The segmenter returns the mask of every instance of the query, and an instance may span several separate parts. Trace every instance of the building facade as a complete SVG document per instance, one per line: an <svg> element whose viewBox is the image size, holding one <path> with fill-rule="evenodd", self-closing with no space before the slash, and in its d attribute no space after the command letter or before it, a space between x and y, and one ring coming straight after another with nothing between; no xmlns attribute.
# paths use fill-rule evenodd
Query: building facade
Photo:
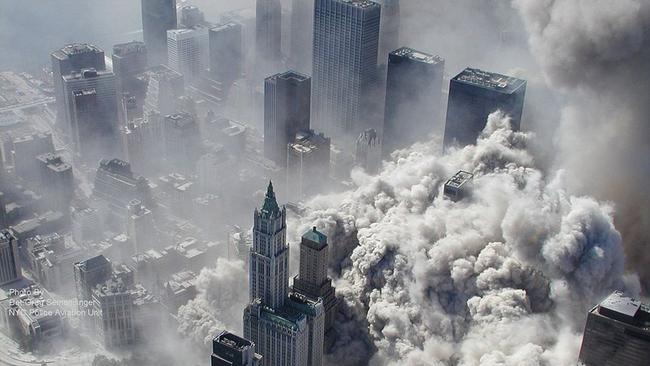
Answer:
<svg viewBox="0 0 650 366"><path fill-rule="evenodd" d="M223 331L213 339L213 352L211 356L211 366L260 366L262 357L255 352L255 344L252 342L229 332Z"/></svg>
<svg viewBox="0 0 650 366"><path fill-rule="evenodd" d="M381 3L382 6L380 26L379 56L378 63L381 64L386 64L388 60L388 54L399 47L400 25L400 5L399 0L382 0Z"/></svg>
<svg viewBox="0 0 650 366"><path fill-rule="evenodd" d="M335 138L346 137L352 142L370 121L363 120L369 107L371 92L377 81L377 65L381 9L378 3L365 0L316 0L314 14L313 71L314 127L327 135Z"/></svg>
<svg viewBox="0 0 650 366"><path fill-rule="evenodd" d="M443 135L442 116L442 93L444 66L444 60L440 57L431 55L405 47L390 52L388 56L388 66L385 108L385 114L382 143L384 155L388 155L397 149L406 147L434 132L439 135Z"/></svg>
<svg viewBox="0 0 650 366"><path fill-rule="evenodd" d="M243 58L242 43L242 26L234 21L212 27L209 31L209 66L212 77L227 87L240 77L242 73Z"/></svg>
<svg viewBox="0 0 650 366"><path fill-rule="evenodd" d="M22 278L20 260L18 256L18 245L17 241L11 233L5 229L0 232L0 286L13 282Z"/></svg>
<svg viewBox="0 0 650 366"><path fill-rule="evenodd" d="M640 366L647 365L650 358L650 306L619 292L614 292L602 302L591 310L588 314L579 357L579 361L586 366Z"/></svg>
<svg viewBox="0 0 650 366"><path fill-rule="evenodd" d="M168 63L169 67L183 75L188 83L197 83L200 79L202 75L209 67L209 28L202 26L192 28L174 29L167 31Z"/></svg>
<svg viewBox="0 0 650 366"><path fill-rule="evenodd" d="M176 28L177 24L177 19L176 0L141 0L141 7L143 31L144 42L148 48L149 54L148 60L151 65L165 64L167 60L167 31Z"/></svg>
<svg viewBox="0 0 650 366"><path fill-rule="evenodd" d="M523 111L527 81L512 77L471 68L467 68L450 81L450 86L444 137L444 147L456 146L461 147L467 145L474 144L486 125L488 116L498 109L510 117L511 128L516 131L520 129L521 120Z"/></svg>
<svg viewBox="0 0 650 366"><path fill-rule="evenodd" d="M118 134L119 123L117 89L115 75L109 71L99 71L92 69L85 69L80 72L63 76L64 89L65 93L66 119L69 123L73 145L78 156L88 159L94 159L119 153Z"/></svg>
<svg viewBox="0 0 650 366"><path fill-rule="evenodd" d="M273 161L280 166L287 166L287 144L293 141L299 131L309 131L310 123L311 99L311 78L293 71L288 71L283 73L274 75L266 78L264 92L264 149L265 157Z"/></svg>
<svg viewBox="0 0 650 366"><path fill-rule="evenodd" d="M106 69L104 51L93 45L89 44L69 44L51 54L52 70L53 80L57 110L57 122L61 123L61 127L65 133L69 127L65 122L66 106L64 99L63 76L80 72L84 69L93 69L101 71Z"/></svg>
<svg viewBox="0 0 650 366"><path fill-rule="evenodd" d="M261 61L266 62L279 62L281 58L282 14L282 8L279 0L256 0L256 58Z"/></svg>
<svg viewBox="0 0 650 366"><path fill-rule="evenodd" d="M327 274L327 270L329 261L329 249L327 240L327 236L317 230L316 226L302 235L300 249L300 265L299 274L294 278L292 291L312 300L322 299L325 314L324 319L324 330L326 337L332 337L333 324L338 305L335 290ZM331 344L331 339L326 341Z"/></svg>

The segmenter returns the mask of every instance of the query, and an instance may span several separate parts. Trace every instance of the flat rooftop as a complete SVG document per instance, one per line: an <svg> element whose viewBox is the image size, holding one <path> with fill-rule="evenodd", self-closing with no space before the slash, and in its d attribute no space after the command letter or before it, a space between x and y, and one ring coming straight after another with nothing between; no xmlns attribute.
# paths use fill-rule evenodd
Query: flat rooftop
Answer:
<svg viewBox="0 0 650 366"><path fill-rule="evenodd" d="M611 294L590 312L592 312L607 318L622 322L646 331L650 331L650 306L644 304L639 300L626 295L620 291L616 291Z"/></svg>
<svg viewBox="0 0 650 366"><path fill-rule="evenodd" d="M439 64L444 62L444 59L439 56L426 53L407 47L402 47L390 53L393 55L409 59L417 62L429 64Z"/></svg>
<svg viewBox="0 0 650 366"><path fill-rule="evenodd" d="M301 82L301 81L305 81L310 79L310 77L301 73L291 70L285 72L279 73L269 77L269 79L274 79L293 80Z"/></svg>
<svg viewBox="0 0 650 366"><path fill-rule="evenodd" d="M140 53L146 51L146 47L144 43L145 42L135 41L125 43L117 44L113 46L113 54L118 56L122 56L133 53Z"/></svg>
<svg viewBox="0 0 650 366"><path fill-rule="evenodd" d="M473 174L465 171L459 171L451 178L446 182L445 186L451 187L454 188L459 188L471 181L473 178Z"/></svg>
<svg viewBox="0 0 650 366"><path fill-rule="evenodd" d="M237 350L242 351L247 348L251 347L253 344L249 341L236 335L226 331L225 331L214 338L214 342L224 345L228 348Z"/></svg>
<svg viewBox="0 0 650 366"><path fill-rule="evenodd" d="M103 53L103 50L91 44L85 43L72 43L74 44L69 44L65 46L59 50L56 51L51 54L59 59L64 59L69 57L73 55L84 53Z"/></svg>
<svg viewBox="0 0 650 366"><path fill-rule="evenodd" d="M355 7L365 9L367 8L380 7L381 5L373 1L365 0L337 0L340 2L345 4L349 4Z"/></svg>
<svg viewBox="0 0 650 366"><path fill-rule="evenodd" d="M452 79L454 81L483 88L488 89L502 93L507 94L514 92L526 84L526 81L521 79L496 73L481 70L479 69L467 68Z"/></svg>
<svg viewBox="0 0 650 366"><path fill-rule="evenodd" d="M210 28L210 31L215 32L216 32L233 29L237 28L241 28L241 25L233 21L231 21L224 23L215 25Z"/></svg>

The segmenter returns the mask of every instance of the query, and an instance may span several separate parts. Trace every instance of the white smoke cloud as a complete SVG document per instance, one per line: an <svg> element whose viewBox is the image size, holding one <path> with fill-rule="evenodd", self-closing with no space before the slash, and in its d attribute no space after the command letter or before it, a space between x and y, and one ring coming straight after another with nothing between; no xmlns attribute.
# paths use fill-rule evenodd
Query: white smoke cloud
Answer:
<svg viewBox="0 0 650 366"><path fill-rule="evenodd" d="M297 243L300 233L315 224L330 237L332 274L344 307L335 325L340 337L328 361L341 365L359 364L371 357L372 365L575 365L586 311L614 288L635 289L634 278L626 281L621 238L613 223L611 206L588 197L574 196L567 191L563 171L548 176L536 169L533 158L527 149L534 135L511 131L508 119L498 112L489 117L487 125L477 144L440 156L434 144L422 143L394 154L378 176L370 177L360 173L352 174L358 188L343 194L316 198L302 217L291 217L288 225L290 242ZM443 197L442 184L460 168L475 173L473 195L459 202L453 202Z"/></svg>
<svg viewBox="0 0 650 366"><path fill-rule="evenodd" d="M247 280L248 276L243 262L239 260L229 261L223 258L218 258L215 268L205 268L199 273L196 286L199 293L195 298L179 308L178 312L179 332L184 336L190 337L199 344L210 345L213 337L223 330L227 330L241 335L243 310L248 300L248 285Z"/></svg>

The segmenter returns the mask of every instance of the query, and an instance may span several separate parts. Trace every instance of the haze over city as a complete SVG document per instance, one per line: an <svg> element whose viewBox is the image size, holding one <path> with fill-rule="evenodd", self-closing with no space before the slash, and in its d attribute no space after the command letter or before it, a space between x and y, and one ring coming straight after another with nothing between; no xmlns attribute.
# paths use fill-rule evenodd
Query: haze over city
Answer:
<svg viewBox="0 0 650 366"><path fill-rule="evenodd" d="M650 3L646 0L119 0L0 0L0 365L177 366L352 366L356 365L515 366L645 366L650 364L650 161Z"/></svg>

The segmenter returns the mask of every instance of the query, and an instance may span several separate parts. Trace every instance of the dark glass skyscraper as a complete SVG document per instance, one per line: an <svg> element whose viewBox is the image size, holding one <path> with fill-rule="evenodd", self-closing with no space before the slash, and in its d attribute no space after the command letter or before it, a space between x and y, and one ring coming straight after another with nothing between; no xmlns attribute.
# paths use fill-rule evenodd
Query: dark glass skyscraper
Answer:
<svg viewBox="0 0 650 366"><path fill-rule="evenodd" d="M141 0L143 33L144 41L149 52L149 62L151 65L166 64L167 60L167 30L175 29L177 26L176 0Z"/></svg>
<svg viewBox="0 0 650 366"><path fill-rule="evenodd" d="M225 331L223 331L213 339L213 352L211 356L211 366L259 366L262 359L261 355L255 353L255 344L252 342Z"/></svg>
<svg viewBox="0 0 650 366"><path fill-rule="evenodd" d="M334 138L345 137L352 143L368 122L363 119L367 113L370 91L375 85L377 78L377 62L381 9L379 4L365 0L315 0L313 58L314 126Z"/></svg>
<svg viewBox="0 0 650 366"><path fill-rule="evenodd" d="M256 0L256 59L269 62L279 62L281 58L281 35L282 29L281 24L281 4L279 0Z"/></svg>
<svg viewBox="0 0 650 366"><path fill-rule="evenodd" d="M296 70L302 73L311 74L312 62L313 21L314 13L314 1L296 0L292 0L290 35L290 65Z"/></svg>
<svg viewBox="0 0 650 366"><path fill-rule="evenodd" d="M288 71L283 73L274 75L265 80L264 131L264 151L267 158L274 161L279 165L284 167L287 163L287 144L293 141L297 133L302 130L310 130L311 77L306 76L292 71Z"/></svg>
<svg viewBox="0 0 650 366"><path fill-rule="evenodd" d="M388 58L388 54L399 47L400 19L400 7L399 0L381 0L382 7L379 50L379 64L385 65Z"/></svg>
<svg viewBox="0 0 650 366"><path fill-rule="evenodd" d="M57 109L57 122L62 124L63 131L69 131L69 126L65 118L65 109L63 83L62 77L86 69L92 68L98 71L106 70L104 51L93 45L87 44L70 44L56 51L51 54L53 77Z"/></svg>
<svg viewBox="0 0 650 366"><path fill-rule="evenodd" d="M444 137L444 148L454 145L463 146L475 143L481 132L485 127L488 116L499 109L510 116L513 130L520 130L526 87L526 81L512 77L471 68L467 68L450 81L448 105Z"/></svg>
<svg viewBox="0 0 650 366"><path fill-rule="evenodd" d="M144 72L147 67L147 50L144 43L137 41L113 45L112 64L114 73L117 79L118 93L130 92L134 92L139 84L136 78L137 74Z"/></svg>
<svg viewBox="0 0 650 366"><path fill-rule="evenodd" d="M619 292L615 292L588 313L579 359L585 366L646 366L650 360L650 306L643 304L638 300L626 296Z"/></svg>
<svg viewBox="0 0 650 366"><path fill-rule="evenodd" d="M391 52L389 56L385 105L385 115L383 133L383 152L385 156L396 149L405 147L424 137L433 131L442 134L442 90L444 67L444 59L404 47Z"/></svg>
<svg viewBox="0 0 650 366"><path fill-rule="evenodd" d="M242 26L234 22L230 22L210 28L209 33L209 47L210 61L209 65L212 76L218 81L224 84L230 84L240 77L242 70L243 59L242 46Z"/></svg>

